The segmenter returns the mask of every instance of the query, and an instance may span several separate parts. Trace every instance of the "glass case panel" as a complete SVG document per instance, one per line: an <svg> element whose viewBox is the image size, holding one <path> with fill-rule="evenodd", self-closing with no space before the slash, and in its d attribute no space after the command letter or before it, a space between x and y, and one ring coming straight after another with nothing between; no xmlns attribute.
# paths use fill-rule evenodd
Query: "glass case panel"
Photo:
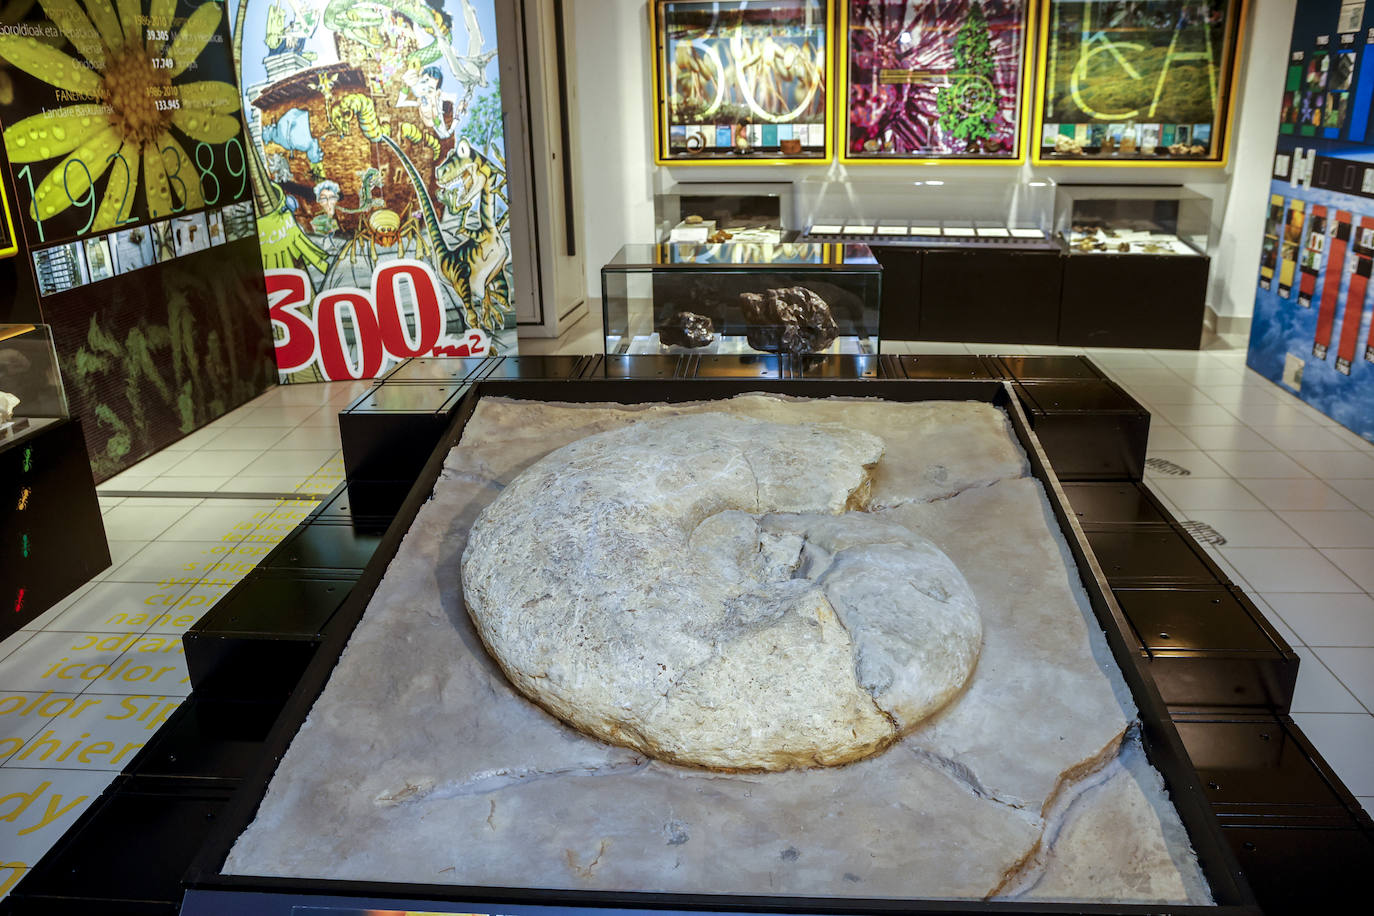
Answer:
<svg viewBox="0 0 1374 916"><path fill-rule="evenodd" d="M47 325L21 324L0 324L0 447L39 428L67 417L68 409L50 329Z"/></svg>
<svg viewBox="0 0 1374 916"><path fill-rule="evenodd" d="M799 182L798 203L803 240L899 244L940 247L973 245L982 246L1053 247L1054 182L1046 178L1022 181L962 179L957 180L866 177L841 181L814 175Z"/></svg>
<svg viewBox="0 0 1374 916"><path fill-rule="evenodd" d="M841 34L847 37L847 53L842 56L846 104L842 158L847 162L934 160L1011 163L1023 161L1023 92L1026 86L1030 0L1009 0L997 3L973 0L843 0Z"/></svg>
<svg viewBox="0 0 1374 916"><path fill-rule="evenodd" d="M1180 186L1063 185L1059 186L1056 207L1056 232L1068 243L1070 254L1141 254L1198 256L1208 254L1220 228L1213 224L1213 199Z"/></svg>
<svg viewBox="0 0 1374 916"><path fill-rule="evenodd" d="M656 0L650 3L654 49L657 158L660 163L764 164L781 161L825 161L831 154L829 103L832 9L826 0Z"/></svg>
<svg viewBox="0 0 1374 916"><path fill-rule="evenodd" d="M669 244L625 246L601 271L606 355L878 353L881 268L866 246L829 244Z"/></svg>
<svg viewBox="0 0 1374 916"><path fill-rule="evenodd" d="M1138 0L1126 4L1095 0L1046 0L1042 13L1039 73L1035 120L1035 163L1070 164L1080 162L1150 165L1223 163L1225 159L1242 14L1242 0L1196 3L1189 0Z"/></svg>
<svg viewBox="0 0 1374 916"><path fill-rule="evenodd" d="M792 227L793 198L791 182L680 182L654 198L657 241L704 244L725 242L779 244Z"/></svg>

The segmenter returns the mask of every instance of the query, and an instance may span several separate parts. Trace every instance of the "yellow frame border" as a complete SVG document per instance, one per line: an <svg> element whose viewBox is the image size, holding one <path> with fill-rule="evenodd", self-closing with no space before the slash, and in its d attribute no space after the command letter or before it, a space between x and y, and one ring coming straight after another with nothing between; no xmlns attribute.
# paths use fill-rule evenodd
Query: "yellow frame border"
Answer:
<svg viewBox="0 0 1374 916"><path fill-rule="evenodd" d="M843 89L836 115L837 134L843 124L844 137L839 137L839 160L843 165L872 166L1019 166L1026 162L1029 133L1025 128L1031 115L1031 100L1034 95L1032 48L1037 44L1039 32L1039 15L1043 0L1027 0L1021 59L1020 88L1020 107L1015 155L1006 157L909 157L887 156L855 157L848 154L847 135L850 99L848 62L849 58L848 28L850 0L837 0L841 8L840 30L844 37L843 51L840 55L840 78Z"/></svg>
<svg viewBox="0 0 1374 916"><path fill-rule="evenodd" d="M766 157L746 159L727 157L700 157L685 159L667 157L668 139L665 111L666 97L662 90L660 59L664 52L658 14L659 6L683 0L649 0L651 60L651 85L654 114L654 162L660 166L725 167L729 168L788 165L827 165L834 160L836 123L831 96L834 90L835 28L835 3L831 0L821 0L826 10L826 30L827 48L825 73L827 98L824 117L825 143L823 157L804 158Z"/></svg>
<svg viewBox="0 0 1374 916"><path fill-rule="evenodd" d="M1042 0L1043 14L1040 26L1037 58L1035 104L1031 138L1031 164L1037 166L1046 166L1123 168L1225 168L1229 163L1237 87L1237 71L1245 46L1245 29L1248 23L1250 0L1234 0L1236 16L1234 28L1228 37L1232 43L1230 62L1223 62L1223 76L1226 81L1225 106L1220 133L1222 141L1220 158L1182 159L1144 159L1124 160L1105 158L1046 158L1041 155L1040 138L1043 132L1045 75L1048 51L1048 36L1051 17L1050 8L1056 0Z"/></svg>
<svg viewBox="0 0 1374 916"><path fill-rule="evenodd" d="M10 246L0 249L0 259L12 257L18 254L19 246L19 238L15 231L9 200L9 190L6 181L0 175L0 205L3 209L3 216L10 241Z"/></svg>

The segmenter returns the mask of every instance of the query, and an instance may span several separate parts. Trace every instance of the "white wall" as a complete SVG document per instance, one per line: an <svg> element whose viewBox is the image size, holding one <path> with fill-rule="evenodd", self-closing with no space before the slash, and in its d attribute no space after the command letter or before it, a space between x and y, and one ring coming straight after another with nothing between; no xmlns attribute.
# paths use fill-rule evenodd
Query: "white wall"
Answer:
<svg viewBox="0 0 1374 916"><path fill-rule="evenodd" d="M1248 318L1253 312L1268 192L1296 0L1252 0L1242 80L1238 97L1239 115L1232 141L1231 192L1223 217L1220 240L1213 260L1210 305L1221 318Z"/></svg>
<svg viewBox="0 0 1374 916"><path fill-rule="evenodd" d="M600 268L624 243L653 241L653 194L679 181L794 181L816 174L843 181L847 170L837 163L814 166L739 168L654 166L648 9L644 0L575 0L569 3L577 45L575 74L581 95L578 160L583 184L582 236L586 241L587 286L589 297L600 297ZM941 178L952 186L967 182L1002 183L1037 176L1075 182L1184 184L1215 199L1213 219L1221 227L1208 302L1220 316L1248 318L1252 310L1268 182L1295 0L1252 0L1237 98L1238 111L1229 168L1151 170L1079 167L963 168L954 166L881 170L882 179Z"/></svg>

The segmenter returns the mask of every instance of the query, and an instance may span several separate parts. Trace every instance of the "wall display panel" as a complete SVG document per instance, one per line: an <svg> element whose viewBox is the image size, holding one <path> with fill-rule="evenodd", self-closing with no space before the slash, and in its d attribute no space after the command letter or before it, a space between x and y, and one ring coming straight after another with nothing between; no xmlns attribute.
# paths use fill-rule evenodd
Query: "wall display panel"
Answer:
<svg viewBox="0 0 1374 916"><path fill-rule="evenodd" d="M471 356L516 351L505 146L497 50L495 0L392 0L362 4L347 0L229 0L245 118L251 140L247 156L281 378L284 382L376 377L403 358L434 355Z"/></svg>
<svg viewBox="0 0 1374 916"><path fill-rule="evenodd" d="M833 5L823 0L660 0L650 3L657 162L661 164L753 164L810 163L828 160L832 154L831 103L828 93L832 80Z"/></svg>
<svg viewBox="0 0 1374 916"><path fill-rule="evenodd" d="M256 243L245 237L210 254L210 225L222 225L221 212L253 206L225 10L218 3L90 0L82 5L42 0L7 6L0 35L0 122L4 129L0 169L7 198L13 196L14 295L0 304L0 321L40 321L49 325L73 416L80 418L95 476L102 480L262 392L272 382L271 328L261 304L264 290ZM157 246L157 240L171 237L179 225L185 245Z"/></svg>
<svg viewBox="0 0 1374 916"><path fill-rule="evenodd" d="M1033 128L1034 160L1037 164L1111 163L1126 165L1172 165L1225 164L1245 0L1104 2L1100 0L1044 0L1041 16L1037 95Z"/></svg>
<svg viewBox="0 0 1374 916"><path fill-rule="evenodd" d="M965 164L986 161L999 164L1020 163L1024 158L1023 136L1032 0L845 0L842 4L841 34L847 37L846 51L841 55L846 98L842 158L847 162L956 161Z"/></svg>
<svg viewBox="0 0 1374 916"><path fill-rule="evenodd" d="M1374 440L1374 348L1369 283L1374 270L1374 136L1368 128L1374 96L1374 64L1369 57L1374 11L1342 0L1315 0L1298 5L1287 62L1247 363L1252 368L1367 439Z"/></svg>

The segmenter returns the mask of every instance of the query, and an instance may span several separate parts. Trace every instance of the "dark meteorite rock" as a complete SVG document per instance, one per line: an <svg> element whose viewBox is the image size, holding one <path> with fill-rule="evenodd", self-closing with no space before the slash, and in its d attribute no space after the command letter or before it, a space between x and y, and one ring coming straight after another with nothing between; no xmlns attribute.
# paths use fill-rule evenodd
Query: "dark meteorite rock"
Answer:
<svg viewBox="0 0 1374 916"><path fill-rule="evenodd" d="M754 349L780 353L802 354L824 350L837 338L838 327L828 305L820 296L802 286L766 290L762 293L741 293L740 300L743 314L748 325L747 341Z"/></svg>
<svg viewBox="0 0 1374 916"><path fill-rule="evenodd" d="M696 348L707 346L714 340L714 327L710 317L687 311L680 311L675 314L669 322L659 328L660 342L666 346L677 346Z"/></svg>

